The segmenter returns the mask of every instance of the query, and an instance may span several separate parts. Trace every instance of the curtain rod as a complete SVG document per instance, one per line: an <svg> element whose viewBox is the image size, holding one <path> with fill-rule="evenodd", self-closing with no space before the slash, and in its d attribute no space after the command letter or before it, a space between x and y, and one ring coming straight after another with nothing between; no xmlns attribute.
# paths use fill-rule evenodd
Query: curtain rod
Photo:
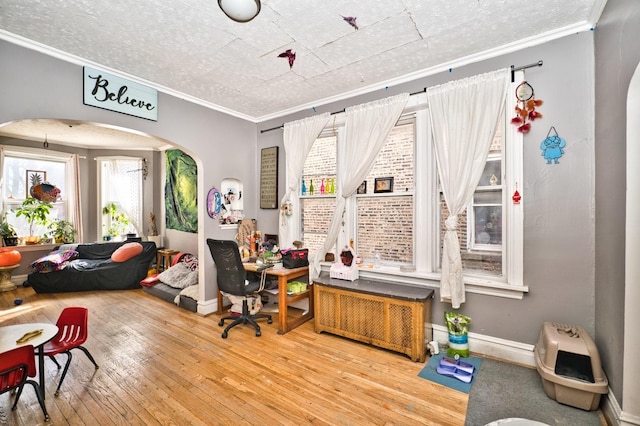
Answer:
<svg viewBox="0 0 640 426"><path fill-rule="evenodd" d="M539 60L538 62L522 66L516 67L513 65L511 65L511 81L513 84L515 77L515 72L518 71L526 69L535 67L539 67L543 65L543 61Z"/></svg>
<svg viewBox="0 0 640 426"><path fill-rule="evenodd" d="M267 129L264 129L260 131L261 134L267 132L284 128L284 124L282 125ZM426 86L423 90L415 92L408 94L411 96L426 92L427 89ZM333 115L345 112L345 111L344 107L342 110L331 112L330 115Z"/></svg>

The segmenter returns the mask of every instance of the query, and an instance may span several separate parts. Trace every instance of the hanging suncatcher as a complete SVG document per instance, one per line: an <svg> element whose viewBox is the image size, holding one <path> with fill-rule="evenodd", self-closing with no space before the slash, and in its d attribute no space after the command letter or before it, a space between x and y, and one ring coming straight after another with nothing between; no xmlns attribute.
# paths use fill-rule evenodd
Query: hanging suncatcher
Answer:
<svg viewBox="0 0 640 426"><path fill-rule="evenodd" d="M531 123L527 121L533 121L539 118L542 118L542 114L536 111L536 107L542 105L543 101L539 99L535 99L535 95L533 87L526 81L524 81L516 87L515 94L517 99L517 103L515 108L516 116L512 118L511 123L518 126L518 132L523 133L528 133L531 127Z"/></svg>

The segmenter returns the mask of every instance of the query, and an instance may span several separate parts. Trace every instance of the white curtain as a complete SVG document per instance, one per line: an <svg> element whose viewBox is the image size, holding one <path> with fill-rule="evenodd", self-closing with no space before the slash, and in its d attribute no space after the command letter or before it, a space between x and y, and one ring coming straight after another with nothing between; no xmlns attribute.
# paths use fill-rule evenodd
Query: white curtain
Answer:
<svg viewBox="0 0 640 426"><path fill-rule="evenodd" d="M71 155L71 183L73 188L69 197L72 208L69 212L69 222L72 223L76 231L75 242L84 242L82 219L81 196L81 190L80 183L81 181L79 173L80 167L79 163L80 157L76 154Z"/></svg>
<svg viewBox="0 0 640 426"><path fill-rule="evenodd" d="M320 261L324 258L324 254L335 244L342 222L342 218L347 198L356 192L359 186L369 173L380 150L383 146L391 130L398 120L409 98L408 92L388 98L347 108L344 114L346 119L344 145L339 150L336 183L336 205L326 238L322 246L314 255L311 260L310 271L310 279L316 278L320 272Z"/></svg>
<svg viewBox="0 0 640 426"><path fill-rule="evenodd" d="M295 211L301 211L297 209L299 201L299 189L305 161L315 141L329 120L330 114L324 113L319 115L284 124L284 141L286 172L285 177L286 189L281 201L281 205L287 201L291 203ZM300 219L292 216L286 216L280 213L279 226L279 245L283 248L292 247L293 241L302 239L300 233Z"/></svg>
<svg viewBox="0 0 640 426"><path fill-rule="evenodd" d="M465 301L465 295L459 242L457 234L458 216L470 202L485 166L487 156L504 107L510 74L508 68L448 83L427 89L429 112L440 180L449 215L445 222L446 230L443 244L441 288L441 301L450 302L455 310Z"/></svg>

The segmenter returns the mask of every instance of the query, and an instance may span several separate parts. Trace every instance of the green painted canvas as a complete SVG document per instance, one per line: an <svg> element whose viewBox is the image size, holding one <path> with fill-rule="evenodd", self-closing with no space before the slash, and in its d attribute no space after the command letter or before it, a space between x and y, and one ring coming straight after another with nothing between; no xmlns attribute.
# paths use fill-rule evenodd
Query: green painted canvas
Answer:
<svg viewBox="0 0 640 426"><path fill-rule="evenodd" d="M168 150L166 153L166 172L165 195L166 217L166 228L187 232L196 233L198 226L197 195L197 166L192 157L180 150Z"/></svg>

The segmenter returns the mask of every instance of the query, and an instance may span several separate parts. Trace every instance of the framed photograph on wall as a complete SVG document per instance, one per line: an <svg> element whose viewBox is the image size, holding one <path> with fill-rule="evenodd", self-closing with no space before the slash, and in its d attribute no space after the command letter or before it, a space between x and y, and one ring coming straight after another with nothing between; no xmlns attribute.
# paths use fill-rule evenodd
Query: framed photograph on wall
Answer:
<svg viewBox="0 0 640 426"><path fill-rule="evenodd" d="M361 184L357 189L357 194L366 194L367 190L367 182L366 180L361 183Z"/></svg>
<svg viewBox="0 0 640 426"><path fill-rule="evenodd" d="M30 189L32 186L46 182L46 171L34 170L26 170L26 194L25 198L30 197Z"/></svg>
<svg viewBox="0 0 640 426"><path fill-rule="evenodd" d="M260 209L278 209L278 146L261 149L260 176Z"/></svg>
<svg viewBox="0 0 640 426"><path fill-rule="evenodd" d="M393 192L393 186L394 178L392 177L386 177L382 178L375 178L374 193L384 193Z"/></svg>

